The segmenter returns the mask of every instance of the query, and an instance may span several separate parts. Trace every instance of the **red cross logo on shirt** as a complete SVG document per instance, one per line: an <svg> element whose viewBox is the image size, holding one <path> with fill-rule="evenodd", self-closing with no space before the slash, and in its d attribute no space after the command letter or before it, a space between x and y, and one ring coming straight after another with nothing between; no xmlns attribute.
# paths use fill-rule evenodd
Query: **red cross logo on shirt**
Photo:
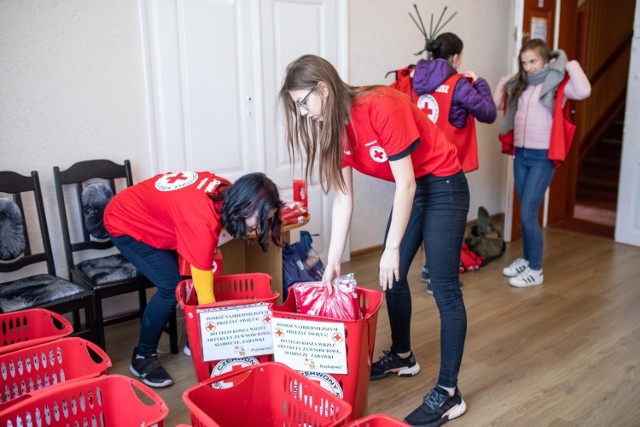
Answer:
<svg viewBox="0 0 640 427"><path fill-rule="evenodd" d="M166 181L171 184L173 184L178 181L181 180L185 180L189 178L181 172L178 172L175 176L171 176L167 177Z"/></svg>
<svg viewBox="0 0 640 427"><path fill-rule="evenodd" d="M180 189L188 186L194 183L198 178L198 174L195 172L190 172L186 171L184 172L169 173L161 176L156 180L155 184L155 188L160 191L172 191Z"/></svg>
<svg viewBox="0 0 640 427"><path fill-rule="evenodd" d="M378 163L382 163L387 161L387 156L385 151L382 147L378 146L372 146L369 150L370 157L376 162Z"/></svg>

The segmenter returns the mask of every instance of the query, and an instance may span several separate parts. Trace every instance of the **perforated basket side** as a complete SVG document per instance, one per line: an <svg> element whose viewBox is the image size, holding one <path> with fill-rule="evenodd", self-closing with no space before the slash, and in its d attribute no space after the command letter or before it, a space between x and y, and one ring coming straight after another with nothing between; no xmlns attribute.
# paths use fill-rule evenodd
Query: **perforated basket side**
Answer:
<svg viewBox="0 0 640 427"><path fill-rule="evenodd" d="M182 398L190 411L193 426L212 426L227 427L245 425L258 425L266 427L289 425L311 425L321 427L343 425L351 412L351 406L309 379L280 363L269 362L225 374L213 379L209 379L185 391Z"/></svg>
<svg viewBox="0 0 640 427"><path fill-rule="evenodd" d="M73 327L67 319L57 313L44 309L36 308L7 313L0 314L0 354L3 354L51 340L68 336L73 332Z"/></svg>
<svg viewBox="0 0 640 427"><path fill-rule="evenodd" d="M99 346L84 339L73 337L67 337L14 351L0 356L0 404L25 394L71 380L95 377L106 373L111 364L109 357Z"/></svg>
<svg viewBox="0 0 640 427"><path fill-rule="evenodd" d="M52 425L56 426L75 425L99 425L107 427L136 426L149 426L156 424L161 427L168 413L168 408L158 394L137 380L119 375L107 375L94 378L66 382L14 400L0 406L0 426Z"/></svg>

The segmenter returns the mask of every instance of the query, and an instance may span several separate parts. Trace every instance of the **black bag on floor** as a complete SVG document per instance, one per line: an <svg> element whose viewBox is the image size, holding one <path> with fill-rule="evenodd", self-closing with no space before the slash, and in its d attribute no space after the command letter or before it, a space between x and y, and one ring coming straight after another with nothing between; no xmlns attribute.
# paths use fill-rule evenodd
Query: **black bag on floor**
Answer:
<svg viewBox="0 0 640 427"><path fill-rule="evenodd" d="M502 232L492 224L490 222L490 217L488 211L482 205L478 210L478 215L477 224L471 227L464 240L470 250L483 258L482 266L484 266L503 255L506 249L506 244L503 238Z"/></svg>
<svg viewBox="0 0 640 427"><path fill-rule="evenodd" d="M285 243L282 254L283 258L283 300L286 300L288 293L288 288L292 285L299 282L308 282L321 281L324 271L324 265L321 260L319 255L312 246L312 239L311 234L307 231L300 231L300 241L291 244Z"/></svg>

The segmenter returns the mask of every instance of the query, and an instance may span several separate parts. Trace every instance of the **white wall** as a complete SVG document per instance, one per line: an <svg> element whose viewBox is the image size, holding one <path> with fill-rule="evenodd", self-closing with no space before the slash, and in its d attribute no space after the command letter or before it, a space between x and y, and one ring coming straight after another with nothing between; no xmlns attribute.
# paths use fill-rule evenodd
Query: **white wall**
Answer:
<svg viewBox="0 0 640 427"><path fill-rule="evenodd" d="M493 89L499 78L507 72L506 64L510 64L506 54L512 32L509 8L501 1L458 0L454 2L442 0L417 1L413 0L349 0L349 30L350 83L355 85L366 84L388 84L392 82L392 75L385 79L385 74L389 71L409 65L424 57L413 55L424 48L424 38L409 16L409 12L416 16L413 4L417 5L428 32L432 13L435 26L445 6L448 6L443 22L455 12L455 17L444 27L444 31L456 33L464 42L463 59L460 71L471 70L488 81ZM502 198L508 159L500 153L500 146L497 139L498 125L477 124L480 169L468 174L471 197L469 219L476 219L479 205L485 206L492 214L504 211ZM357 175L355 179L356 208L351 237L351 249L356 250L381 244L387 217L391 206L394 188L392 184Z"/></svg>
<svg viewBox="0 0 640 427"><path fill-rule="evenodd" d="M53 180L52 168L57 165L64 169L77 161L98 158L107 158L121 163L126 157L132 161L135 181L148 175L149 165L138 11L136 1L102 1L69 0L61 1L27 0L0 1L0 170L13 170L26 175L32 170L38 170L43 187L49 226L54 246L58 275L66 273L60 231Z"/></svg>
<svg viewBox="0 0 640 427"><path fill-rule="evenodd" d="M151 169L145 101L144 72L138 4L133 0L67 0L60 2L41 0L0 0L0 170L8 169L27 174L32 170L40 171L59 274L66 274L53 183L52 168L57 165L64 169L77 161L96 158L107 158L119 162L126 158L132 161L136 182L150 175ZM349 30L350 84L391 83L383 78L387 71L417 61L413 53L423 48L422 37L408 15L413 3L405 0L350 0L349 5ZM473 69L493 86L505 71L507 38L512 33L509 16L501 1L479 2L472 0L460 0L454 3L458 13L445 29L456 33L466 42L463 69ZM483 204L493 213L502 211L502 192L506 161L500 154L496 137L498 126L477 125L480 144L480 170L469 174L472 198L470 218L475 218L478 205ZM353 226L351 249L358 250L380 244L392 198L393 185L358 176L356 191L357 206ZM431 0L418 4L425 20L432 12L438 17L447 1Z"/></svg>

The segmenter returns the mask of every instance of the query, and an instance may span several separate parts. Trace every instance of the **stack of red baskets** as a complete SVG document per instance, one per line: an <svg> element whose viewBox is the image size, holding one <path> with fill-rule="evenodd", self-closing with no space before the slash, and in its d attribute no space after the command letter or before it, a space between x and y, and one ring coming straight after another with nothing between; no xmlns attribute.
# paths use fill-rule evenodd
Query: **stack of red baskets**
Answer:
<svg viewBox="0 0 640 427"><path fill-rule="evenodd" d="M98 346L84 339L68 337L73 331L71 324L62 316L44 309L30 309L0 315L0 341L3 345L0 351L0 426L61 425L91 425L114 426L162 424L169 411L162 399L148 387L130 378L118 375L106 375L111 362L106 353ZM147 401L140 401L139 394L147 395ZM126 411L121 410L126 403Z"/></svg>

